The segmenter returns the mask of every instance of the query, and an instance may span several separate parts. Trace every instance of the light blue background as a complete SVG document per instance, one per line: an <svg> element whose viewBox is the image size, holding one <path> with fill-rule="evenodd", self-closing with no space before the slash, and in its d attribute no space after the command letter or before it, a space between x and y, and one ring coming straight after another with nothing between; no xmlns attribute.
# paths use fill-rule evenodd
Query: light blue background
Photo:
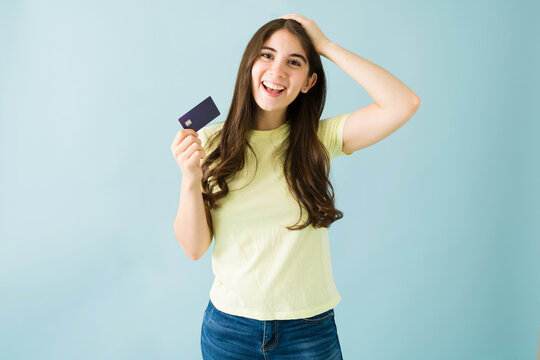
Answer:
<svg viewBox="0 0 540 360"><path fill-rule="evenodd" d="M333 161L331 179L336 189L336 205L345 215L330 228L334 278L342 298L335 315L344 359L475 359L532 359L536 354L540 317L540 161L539 131L540 65L538 1L428 1L273 1L208 2L204 1L3 1L0 6L0 156L0 359L200 359L200 328L212 281L211 248L197 263L185 256L172 231L179 199L181 172L169 148L179 128L178 117L211 94L222 113L215 121L223 121L228 112L240 59L249 39L262 24L285 13L299 13L314 20L330 40L386 69L420 95L422 106L408 123L381 142ZM365 90L335 64L323 57L329 87L324 117L353 111L373 101Z"/></svg>

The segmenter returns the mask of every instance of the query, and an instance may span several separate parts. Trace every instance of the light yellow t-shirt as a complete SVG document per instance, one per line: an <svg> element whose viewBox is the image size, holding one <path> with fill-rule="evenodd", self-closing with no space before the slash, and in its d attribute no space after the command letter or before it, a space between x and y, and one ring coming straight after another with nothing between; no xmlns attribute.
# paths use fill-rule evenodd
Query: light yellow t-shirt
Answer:
<svg viewBox="0 0 540 360"><path fill-rule="evenodd" d="M212 257L212 266L215 277L210 292L210 299L216 308L226 313L261 320L296 319L310 317L335 307L341 300L333 279L328 233L328 228L315 228L311 225L301 230L290 231L285 227L295 225L300 215L300 206L289 191L283 173L283 159L279 164L273 151L287 137L290 128L288 122L273 130L249 130L248 140L257 154L258 170L255 174L255 162L251 151L246 149L247 162L244 168L228 183L229 192L225 198L219 200L220 209L210 209L214 231L214 247ZM342 138L344 123L349 114L343 114L320 120L318 136L328 151L330 159L343 154L353 155L342 151ZM200 129L198 133L207 157L219 142L219 138L211 149L206 143L210 136L223 127L224 121ZM307 213L304 209L300 225L307 219Z"/></svg>

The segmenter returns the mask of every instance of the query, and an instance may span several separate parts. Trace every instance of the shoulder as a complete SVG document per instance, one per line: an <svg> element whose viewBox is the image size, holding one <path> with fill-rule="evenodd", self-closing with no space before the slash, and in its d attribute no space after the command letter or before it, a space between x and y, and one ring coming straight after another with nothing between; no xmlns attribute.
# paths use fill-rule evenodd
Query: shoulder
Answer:
<svg viewBox="0 0 540 360"><path fill-rule="evenodd" d="M224 122L224 121L213 124L209 124L202 128L197 132L199 135L199 139L201 140L203 147L210 138L220 130L223 128Z"/></svg>
<svg viewBox="0 0 540 360"><path fill-rule="evenodd" d="M216 132L222 128L224 124L224 121L216 123L212 124L209 124L198 130L200 131L196 132L200 135L210 135Z"/></svg>
<svg viewBox="0 0 540 360"><path fill-rule="evenodd" d="M318 135L322 135L333 132L339 127L343 128L346 118L351 114L347 113L337 115L321 119L319 122Z"/></svg>

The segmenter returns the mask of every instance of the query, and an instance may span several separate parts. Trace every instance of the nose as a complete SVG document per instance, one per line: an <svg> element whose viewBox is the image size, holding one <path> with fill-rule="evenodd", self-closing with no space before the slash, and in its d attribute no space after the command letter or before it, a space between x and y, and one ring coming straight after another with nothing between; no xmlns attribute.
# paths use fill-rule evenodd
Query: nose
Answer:
<svg viewBox="0 0 540 360"><path fill-rule="evenodd" d="M274 61L271 66L270 71L270 72L274 77L278 79L282 79L285 75L286 71L285 63L284 65L282 61Z"/></svg>

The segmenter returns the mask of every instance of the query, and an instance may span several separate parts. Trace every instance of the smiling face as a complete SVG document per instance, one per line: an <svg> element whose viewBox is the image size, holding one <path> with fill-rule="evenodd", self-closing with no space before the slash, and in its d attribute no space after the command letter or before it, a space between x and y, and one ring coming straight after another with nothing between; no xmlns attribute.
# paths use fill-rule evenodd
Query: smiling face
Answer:
<svg viewBox="0 0 540 360"><path fill-rule="evenodd" d="M262 113L266 116L268 112L283 119L287 106L294 101L301 91L305 93L316 83L317 73L308 78L309 67L306 54L298 38L288 30L280 29L272 34L264 44L252 67L251 75L252 79L252 92L254 99L258 106L258 113ZM281 92L277 93L264 85L268 82L280 88L286 87Z"/></svg>

